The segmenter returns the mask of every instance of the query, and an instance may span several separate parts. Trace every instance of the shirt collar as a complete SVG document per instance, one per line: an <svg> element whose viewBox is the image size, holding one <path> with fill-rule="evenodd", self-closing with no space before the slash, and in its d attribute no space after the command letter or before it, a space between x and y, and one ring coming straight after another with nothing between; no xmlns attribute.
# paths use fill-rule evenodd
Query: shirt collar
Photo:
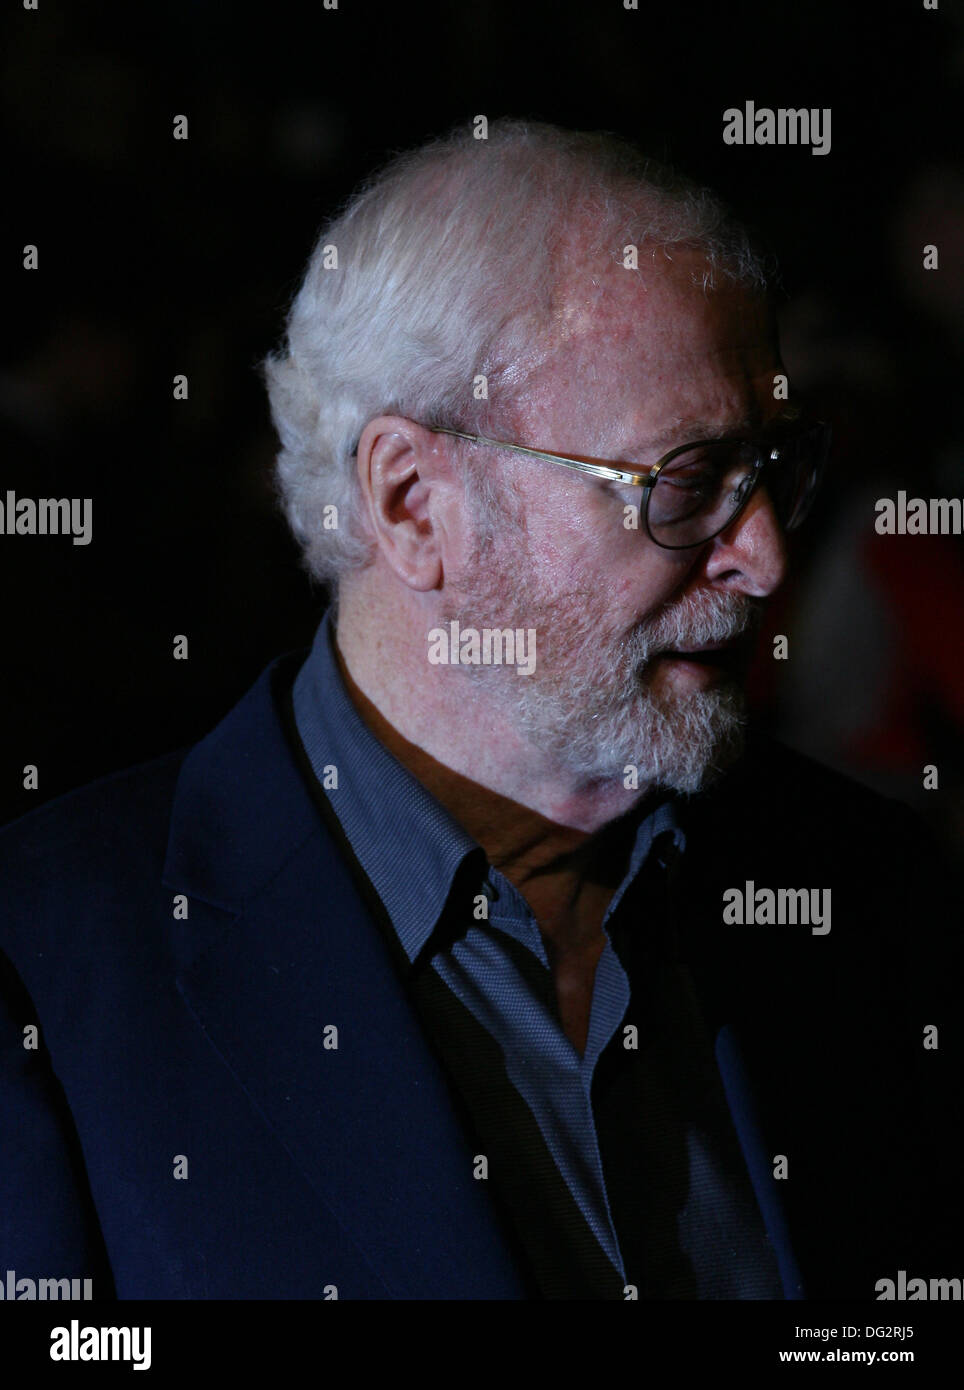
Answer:
<svg viewBox="0 0 964 1390"><path fill-rule="evenodd" d="M457 872L471 854L482 854L479 846L448 812L370 731L351 700L340 672L334 648L334 628L329 611L319 626L310 654L294 682L293 701L295 720L304 748L320 785L328 797L357 858L388 913L410 962L415 960L439 920ZM479 870L484 873L484 855Z"/></svg>

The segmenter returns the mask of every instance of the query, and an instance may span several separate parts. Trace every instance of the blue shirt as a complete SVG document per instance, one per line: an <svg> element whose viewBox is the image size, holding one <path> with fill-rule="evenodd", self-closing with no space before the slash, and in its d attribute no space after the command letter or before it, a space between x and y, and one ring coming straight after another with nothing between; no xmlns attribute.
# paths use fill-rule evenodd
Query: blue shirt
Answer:
<svg viewBox="0 0 964 1390"><path fill-rule="evenodd" d="M628 895L654 857L664 866L671 855L683 853L686 841L669 797L649 806L636 825L627 871L602 919L605 945L596 967L586 1048L581 1056L561 1027L550 963L540 929L526 900L505 876L489 865L479 845L424 786L379 741L354 706L338 668L331 618L327 614L293 688L293 708L299 735L320 787L325 791L357 859L379 897L409 963L426 953L436 975L499 1046L508 1078L532 1114L549 1154L603 1253L624 1284L628 1278L608 1193L593 1098L593 1083L604 1052L622 1052L632 989L609 930ZM697 1287L713 1290L720 1286L704 1236L709 1226L748 1232L755 1257L749 1261L749 1283L765 1292L743 1292L744 1274L717 1296L782 1297L756 1205L745 1173L723 1173L713 1136L701 1135L694 1121L684 1143L686 1178L696 1195L680 1215L679 1237L691 1262L708 1266ZM460 913L458 931L441 930L455 885L468 874L471 891ZM717 1113L710 1127L719 1130L727 1121ZM646 922L635 919L632 930L645 933ZM658 1093L649 1077L648 1104ZM631 1106L638 1089L621 1102Z"/></svg>

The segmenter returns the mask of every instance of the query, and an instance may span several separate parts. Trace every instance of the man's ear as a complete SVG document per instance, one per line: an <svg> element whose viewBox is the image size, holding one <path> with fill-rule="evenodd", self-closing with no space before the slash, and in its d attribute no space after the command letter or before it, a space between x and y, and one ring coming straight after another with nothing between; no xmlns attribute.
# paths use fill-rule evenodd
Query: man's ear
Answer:
<svg viewBox="0 0 964 1390"><path fill-rule="evenodd" d="M402 416L380 416L370 420L361 433L357 453L357 469L363 509L380 554L402 582L421 592L439 587L443 578L443 561L446 551L448 509L461 503L462 489L454 486L456 480L448 453L439 435Z"/></svg>

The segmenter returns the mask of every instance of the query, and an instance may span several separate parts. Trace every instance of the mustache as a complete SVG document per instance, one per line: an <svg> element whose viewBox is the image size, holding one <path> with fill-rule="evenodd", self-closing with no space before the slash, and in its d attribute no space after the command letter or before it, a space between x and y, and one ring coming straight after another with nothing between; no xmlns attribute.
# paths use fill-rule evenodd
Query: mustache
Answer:
<svg viewBox="0 0 964 1390"><path fill-rule="evenodd" d="M765 601L743 594L712 593L686 596L643 621L626 637L624 651L634 667L645 665L664 652L726 642L751 634L759 629L765 608Z"/></svg>

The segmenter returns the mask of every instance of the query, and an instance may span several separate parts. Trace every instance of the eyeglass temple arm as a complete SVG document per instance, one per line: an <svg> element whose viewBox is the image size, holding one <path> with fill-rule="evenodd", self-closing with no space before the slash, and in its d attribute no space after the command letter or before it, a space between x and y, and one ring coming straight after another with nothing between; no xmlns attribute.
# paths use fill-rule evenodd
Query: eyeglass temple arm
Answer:
<svg viewBox="0 0 964 1390"><path fill-rule="evenodd" d="M610 466L582 461L523 446L507 443L482 436L469 434L444 427L433 427L432 432L445 434L479 444L505 449L525 455L556 463L593 476L619 482L631 486L646 486L650 481L652 470L645 471L629 471L616 469Z"/></svg>

